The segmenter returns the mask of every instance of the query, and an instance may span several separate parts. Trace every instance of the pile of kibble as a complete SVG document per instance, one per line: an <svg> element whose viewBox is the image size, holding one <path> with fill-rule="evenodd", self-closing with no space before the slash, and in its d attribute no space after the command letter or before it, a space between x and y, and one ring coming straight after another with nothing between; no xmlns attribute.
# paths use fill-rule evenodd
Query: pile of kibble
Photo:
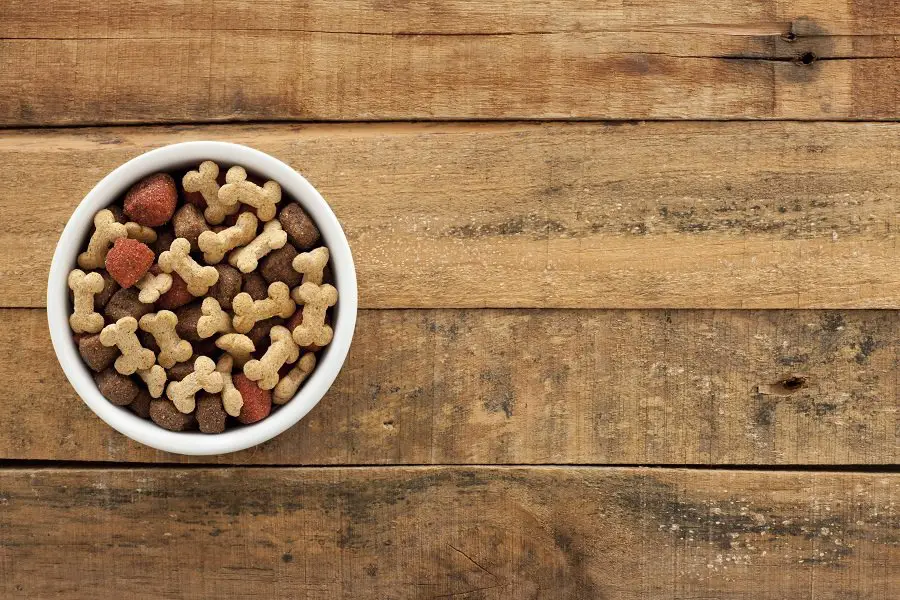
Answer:
<svg viewBox="0 0 900 600"><path fill-rule="evenodd" d="M221 433L233 424L251 424L268 417L274 407L290 400L316 366L317 353L332 340L331 313L337 301L337 291L331 283L328 248L320 245L320 234L314 222L298 203L284 196L278 182L256 180L238 165L223 173L213 161L205 161L195 170L177 174L157 173L136 182L119 201L94 215L94 228L68 280L73 308L69 320L80 353L105 398L168 430Z"/></svg>

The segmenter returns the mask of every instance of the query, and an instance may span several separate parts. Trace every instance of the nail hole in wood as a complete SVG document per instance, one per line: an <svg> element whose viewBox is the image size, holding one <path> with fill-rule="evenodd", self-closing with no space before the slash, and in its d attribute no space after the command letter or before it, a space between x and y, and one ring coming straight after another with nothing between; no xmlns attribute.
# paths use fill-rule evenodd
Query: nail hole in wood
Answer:
<svg viewBox="0 0 900 600"><path fill-rule="evenodd" d="M817 60L817 56L812 52L806 52L800 56L799 61L800 62L805 65L810 65Z"/></svg>

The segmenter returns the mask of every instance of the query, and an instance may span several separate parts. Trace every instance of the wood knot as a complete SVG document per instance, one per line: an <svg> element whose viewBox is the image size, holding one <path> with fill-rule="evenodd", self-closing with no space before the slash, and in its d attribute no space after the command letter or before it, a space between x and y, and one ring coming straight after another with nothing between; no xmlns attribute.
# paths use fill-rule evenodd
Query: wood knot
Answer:
<svg viewBox="0 0 900 600"><path fill-rule="evenodd" d="M757 392L762 395L783 396L789 396L809 386L809 378L799 375L791 375L780 380L772 384L761 384L757 386Z"/></svg>

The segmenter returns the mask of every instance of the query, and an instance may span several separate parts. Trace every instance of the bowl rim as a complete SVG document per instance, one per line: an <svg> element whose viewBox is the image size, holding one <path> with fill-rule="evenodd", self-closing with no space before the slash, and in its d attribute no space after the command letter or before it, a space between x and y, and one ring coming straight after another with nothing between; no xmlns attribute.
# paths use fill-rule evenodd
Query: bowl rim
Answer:
<svg viewBox="0 0 900 600"><path fill-rule="evenodd" d="M261 151L240 144L216 141L189 141L162 146L128 160L100 180L79 203L63 229L53 255L47 283L47 316L54 353L68 380L82 400L106 423L129 438L156 449L186 455L211 455L239 451L270 440L298 422L318 403L333 383L344 363L354 334L358 303L356 274L350 246L335 214L319 192L298 172L282 161ZM306 210L316 224L330 253L339 300L335 308L333 340L320 356L315 369L295 396L268 417L254 424L216 434L170 431L136 415L127 408L114 405L101 395L90 371L81 358L68 323L68 273L74 268L81 245L90 233L95 212L111 204L138 180L152 173L199 165L204 160L213 160L223 167L239 164L250 172L275 181Z"/></svg>

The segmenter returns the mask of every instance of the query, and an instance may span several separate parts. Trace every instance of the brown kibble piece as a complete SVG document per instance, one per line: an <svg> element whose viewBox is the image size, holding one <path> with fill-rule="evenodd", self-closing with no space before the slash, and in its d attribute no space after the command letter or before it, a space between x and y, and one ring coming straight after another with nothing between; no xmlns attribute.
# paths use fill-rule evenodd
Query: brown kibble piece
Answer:
<svg viewBox="0 0 900 600"><path fill-rule="evenodd" d="M243 285L241 291L248 293L254 301L266 299L268 295L268 285L264 278L257 272L252 272L247 274L243 274Z"/></svg>
<svg viewBox="0 0 900 600"><path fill-rule="evenodd" d="M128 376L122 375L112 368L109 368L95 375L95 381L101 394L112 403L118 406L124 406L130 404L137 395L140 387Z"/></svg>
<svg viewBox="0 0 900 600"><path fill-rule="evenodd" d="M180 381L193 371L193 365L198 355L196 354L187 361L179 363L172 367L166 370L167 374L167 379L169 382L176 381Z"/></svg>
<svg viewBox="0 0 900 600"><path fill-rule="evenodd" d="M176 330L178 336L185 340L192 342L196 342L202 339L197 330L197 324L199 320L203 315L201 302L197 302L192 304L184 306L174 311L178 319Z"/></svg>
<svg viewBox="0 0 900 600"><path fill-rule="evenodd" d="M189 240L191 252L195 252L199 250L198 239L201 233L209 231L209 227L205 219L197 207L192 204L185 204L177 210L173 219L174 230L176 237Z"/></svg>
<svg viewBox="0 0 900 600"><path fill-rule="evenodd" d="M307 250L315 246L319 241L320 237L320 233L313 221L297 202L289 202L281 211L278 216L284 230L288 234L290 242L300 250Z"/></svg>
<svg viewBox="0 0 900 600"><path fill-rule="evenodd" d="M219 274L219 278L216 284L211 287L208 292L209 296L215 298L223 309L228 311L232 310L232 300L241 291L242 283L242 277L240 272L236 269L226 264L221 264L214 266ZM266 287L263 283L264 295Z"/></svg>
<svg viewBox="0 0 900 600"><path fill-rule="evenodd" d="M104 287L102 291L95 295L94 299L95 309L102 310L106 306L113 295L120 287L112 277L111 275L104 270L101 270L100 273L104 282Z"/></svg>
<svg viewBox="0 0 900 600"><path fill-rule="evenodd" d="M129 316L139 319L146 314L154 310L153 305L140 302L139 297L139 290L135 288L122 288L117 291L108 302L104 310L104 314L108 320L115 322L124 317Z"/></svg>
<svg viewBox="0 0 900 600"><path fill-rule="evenodd" d="M157 301L157 306L162 309L173 310L191 302L195 297L187 290L187 283L175 272L171 273L172 281L171 285L168 291L162 294Z"/></svg>
<svg viewBox="0 0 900 600"><path fill-rule="evenodd" d="M167 226L157 229L157 240L149 245L158 258L161 253L169 249L172 243L177 238L171 225L167 225Z"/></svg>
<svg viewBox="0 0 900 600"><path fill-rule="evenodd" d="M171 431L184 431L194 429L197 424L194 414L187 414L179 412L171 401L167 399L156 399L151 401L149 409L149 415L152 421L161 427Z"/></svg>
<svg viewBox="0 0 900 600"><path fill-rule="evenodd" d="M78 345L79 352L88 367L94 371L99 372L104 370L111 366L120 353L116 347L109 347L105 346L101 343L99 334L90 335L84 336L79 340Z"/></svg>
<svg viewBox="0 0 900 600"><path fill-rule="evenodd" d="M145 419L149 418L150 412L150 404L153 399L148 390L141 388L135 398L127 407L138 416Z"/></svg>
<svg viewBox="0 0 900 600"><path fill-rule="evenodd" d="M285 324L285 320L279 317L272 318L257 322L251 330L245 334L253 343L257 351L261 354L267 349L269 340L269 333L272 327Z"/></svg>
<svg viewBox="0 0 900 600"><path fill-rule="evenodd" d="M195 414L201 432L211 434L224 432L225 428L227 414L224 410L220 394L212 394L203 392L197 395Z"/></svg>
<svg viewBox="0 0 900 600"><path fill-rule="evenodd" d="M297 250L289 242L281 248L273 251L261 261L259 272L268 283L272 283L276 281L281 281L287 284L289 288L293 288L302 284L302 275L295 270L292 265L293 260L298 254Z"/></svg>

